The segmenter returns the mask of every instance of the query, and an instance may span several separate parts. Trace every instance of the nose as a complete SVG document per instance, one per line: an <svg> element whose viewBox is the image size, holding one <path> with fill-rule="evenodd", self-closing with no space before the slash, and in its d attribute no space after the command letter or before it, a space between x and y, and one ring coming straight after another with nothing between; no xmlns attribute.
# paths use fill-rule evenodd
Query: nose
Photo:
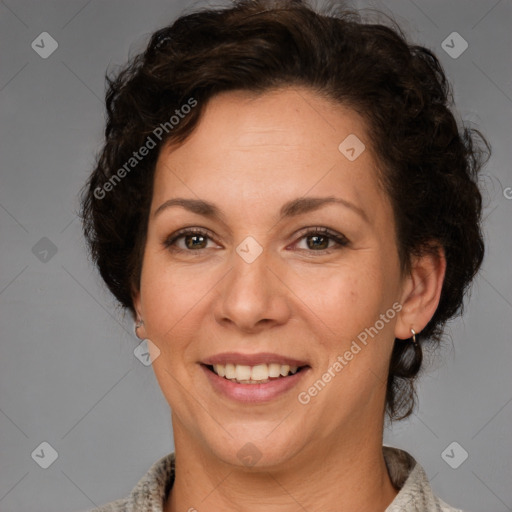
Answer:
<svg viewBox="0 0 512 512"><path fill-rule="evenodd" d="M286 323L291 314L290 301L290 291L283 281L283 272L275 257L264 249L256 259L250 263L234 251L231 263L232 267L217 289L218 293L214 308L214 314L217 322L226 327L234 328L247 333L255 333L268 328Z"/></svg>

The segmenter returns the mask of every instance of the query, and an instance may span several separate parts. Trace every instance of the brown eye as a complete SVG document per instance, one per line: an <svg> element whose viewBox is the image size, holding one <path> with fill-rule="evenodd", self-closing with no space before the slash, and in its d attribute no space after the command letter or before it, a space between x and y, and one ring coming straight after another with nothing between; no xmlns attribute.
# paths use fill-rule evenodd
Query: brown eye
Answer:
<svg viewBox="0 0 512 512"><path fill-rule="evenodd" d="M170 250L178 252L197 252L208 248L208 242L213 240L206 231L199 229L185 229L175 233L165 240L164 246ZM330 252L331 249L338 249L348 245L349 242L347 238L340 234L332 231L326 228L315 228L305 232L298 240L306 240L306 247L298 249L314 252ZM334 245L330 245L333 241Z"/></svg>
<svg viewBox="0 0 512 512"><path fill-rule="evenodd" d="M205 248L205 243L206 237L196 234L192 234L194 235L189 235L183 236L180 238L184 238L186 247L190 249L203 248Z"/></svg>
<svg viewBox="0 0 512 512"><path fill-rule="evenodd" d="M332 231L326 228L320 227L322 228L317 228L311 229L300 236L299 240L305 240L306 248L298 248L301 250L316 252L330 251L332 249L339 249L348 245L349 241L346 237L338 233ZM335 245L328 245L333 241Z"/></svg>
<svg viewBox="0 0 512 512"><path fill-rule="evenodd" d="M328 248L330 240L329 238L323 235L312 235L307 237L306 237L308 241L307 244L310 249L317 249L324 250Z"/></svg>
<svg viewBox="0 0 512 512"><path fill-rule="evenodd" d="M172 235L164 241L164 246L171 250L177 251L196 252L203 249L207 249L208 243L212 239L207 232L199 229L184 229ZM181 243L182 239L184 243Z"/></svg>

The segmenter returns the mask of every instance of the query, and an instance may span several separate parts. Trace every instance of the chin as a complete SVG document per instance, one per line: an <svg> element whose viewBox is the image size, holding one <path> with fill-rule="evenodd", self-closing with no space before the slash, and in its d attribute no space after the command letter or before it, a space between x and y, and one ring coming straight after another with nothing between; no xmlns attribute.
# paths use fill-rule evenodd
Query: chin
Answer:
<svg viewBox="0 0 512 512"><path fill-rule="evenodd" d="M304 439L294 439L289 437L290 429L289 424L278 433L279 428L277 422L266 422L263 427L259 421L256 427L251 428L246 424L233 428L232 424L228 430L232 437L224 432L221 437L213 440L206 439L205 443L209 444L212 455L227 464L239 467L245 467L249 470L256 471L263 469L285 467L306 443Z"/></svg>

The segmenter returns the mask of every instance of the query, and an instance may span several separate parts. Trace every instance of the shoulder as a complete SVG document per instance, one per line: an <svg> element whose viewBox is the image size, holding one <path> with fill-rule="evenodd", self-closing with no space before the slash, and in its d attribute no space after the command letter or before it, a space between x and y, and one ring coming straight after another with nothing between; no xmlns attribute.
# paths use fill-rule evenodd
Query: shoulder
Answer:
<svg viewBox="0 0 512 512"><path fill-rule="evenodd" d="M398 494L393 501L388 507L385 512L463 512L462 510L454 508L446 503L434 494L427 476L421 465L406 451L391 447L383 446L383 452L390 477L393 483L399 490Z"/></svg>
<svg viewBox="0 0 512 512"><path fill-rule="evenodd" d="M461 509L458 509L454 508L447 504L442 500L438 498L439 503L441 508L440 507L441 512L465 512Z"/></svg>
<svg viewBox="0 0 512 512"><path fill-rule="evenodd" d="M132 509L128 509L129 503L129 498L122 498L104 505L97 508L92 509L88 512L127 512Z"/></svg>
<svg viewBox="0 0 512 512"><path fill-rule="evenodd" d="M160 459L152 465L144 476L139 481L128 496L111 502L91 510L88 512L162 512L165 501L174 481L175 463L175 457L173 452Z"/></svg>
<svg viewBox="0 0 512 512"><path fill-rule="evenodd" d="M388 506L385 512L463 512L462 510L452 507L434 494L426 474L420 464L406 451L391 447L383 446L383 453L391 480L399 491L392 503ZM133 489L129 496L106 504L88 512L162 512L165 500L172 486L174 479L175 463L174 452L155 462Z"/></svg>

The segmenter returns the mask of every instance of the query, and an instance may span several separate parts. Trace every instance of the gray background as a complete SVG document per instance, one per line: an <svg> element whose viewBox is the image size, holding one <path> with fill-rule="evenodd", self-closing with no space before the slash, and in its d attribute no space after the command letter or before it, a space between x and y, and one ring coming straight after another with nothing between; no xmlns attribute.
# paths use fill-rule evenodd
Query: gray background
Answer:
<svg viewBox="0 0 512 512"><path fill-rule="evenodd" d="M138 343L132 334L132 323L116 306L88 262L76 214L78 192L92 166L102 135L104 116L104 74L108 66L124 63L127 57L142 49L150 33L193 5L188 1L101 1L97 0L45 1L0 0L0 67L1 151L0 220L1 237L0 300L1 315L0 402L0 511L5 512L51 512L84 510L126 495L153 462L173 449L170 415L151 368L143 365L132 353ZM484 172L486 258L463 318L450 324L444 349L439 352L419 386L420 409L413 417L385 431L385 442L409 450L425 468L435 492L451 504L473 512L512 511L511 362L512 273L510 269L512 197L511 149L512 145L511 1L425 1L399 0L391 4L360 2L354 5L379 7L392 13L412 39L435 50L453 83L459 116L478 125L493 144L494 155ZM467 50L455 60L444 51L440 44L455 30L470 44ZM58 41L58 49L45 60L30 45L44 31ZM36 464L41 442L49 442L59 456L47 470ZM440 455L455 440L459 444L449 453L452 466L461 461L466 450L468 458L455 470Z"/></svg>

